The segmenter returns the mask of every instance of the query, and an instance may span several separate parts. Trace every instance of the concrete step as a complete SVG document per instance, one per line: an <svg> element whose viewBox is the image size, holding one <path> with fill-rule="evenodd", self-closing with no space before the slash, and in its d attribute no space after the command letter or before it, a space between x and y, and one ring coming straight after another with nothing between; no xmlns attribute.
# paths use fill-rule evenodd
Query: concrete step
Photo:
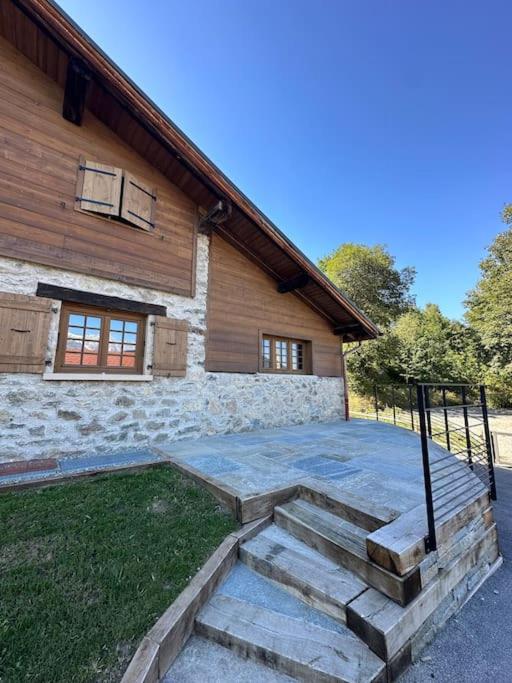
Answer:
<svg viewBox="0 0 512 683"><path fill-rule="evenodd" d="M290 676L309 681L357 683L376 681L383 683L386 679L386 668L384 663L346 627L340 632L333 631L226 595L215 594L196 619L196 632L234 650L237 654L262 662Z"/></svg>
<svg viewBox="0 0 512 683"><path fill-rule="evenodd" d="M368 588L367 584L350 571L342 567L277 526L272 525L240 547L239 557L246 565L263 575L277 582L289 592L310 605L343 622L346 620L346 605Z"/></svg>
<svg viewBox="0 0 512 683"><path fill-rule="evenodd" d="M262 663L245 659L237 655L233 651L210 640L193 635L162 679L162 683L293 683L296 679L282 673L270 669Z"/></svg>
<svg viewBox="0 0 512 683"><path fill-rule="evenodd" d="M307 544L357 575L365 582L401 605L406 605L418 595L421 590L421 577L419 569L415 568L403 576L399 576L371 561L367 553L366 545L367 531L305 500L297 499L284 505L275 507L274 516L275 523Z"/></svg>

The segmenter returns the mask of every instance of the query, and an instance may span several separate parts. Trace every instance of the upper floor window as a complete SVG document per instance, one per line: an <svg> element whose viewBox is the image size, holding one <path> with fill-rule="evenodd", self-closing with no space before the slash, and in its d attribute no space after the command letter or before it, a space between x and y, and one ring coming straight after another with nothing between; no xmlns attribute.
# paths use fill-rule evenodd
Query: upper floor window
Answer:
<svg viewBox="0 0 512 683"><path fill-rule="evenodd" d="M262 371L305 374L310 372L310 368L309 349L310 343L306 341L289 338L267 335L263 335L261 342L261 367Z"/></svg>
<svg viewBox="0 0 512 683"><path fill-rule="evenodd" d="M119 220L148 231L155 229L156 190L125 170L94 161L81 159L79 164L76 194L76 208L84 211L91 212L113 219Z"/></svg>
<svg viewBox="0 0 512 683"><path fill-rule="evenodd" d="M143 374L143 360L145 316L136 314L106 310L90 307L64 303L62 308L59 338L57 349L56 372L134 373Z"/></svg>

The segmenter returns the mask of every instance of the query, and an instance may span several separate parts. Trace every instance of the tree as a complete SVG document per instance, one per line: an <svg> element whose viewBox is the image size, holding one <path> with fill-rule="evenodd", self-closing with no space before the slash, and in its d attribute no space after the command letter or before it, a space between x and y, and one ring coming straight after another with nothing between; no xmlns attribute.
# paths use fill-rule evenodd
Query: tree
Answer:
<svg viewBox="0 0 512 683"><path fill-rule="evenodd" d="M352 243L344 243L331 253L319 260L319 267L343 293L347 295L373 322L382 327L387 327L401 314L414 305L414 297L409 293L415 278L415 269L410 267L400 270L395 267L395 259L382 244L371 247Z"/></svg>
<svg viewBox="0 0 512 683"><path fill-rule="evenodd" d="M451 320L444 316L436 304L429 303L422 309L415 309L401 316L394 327L393 332L397 340L400 371L405 380L412 379L428 382L469 382L477 380L481 371L478 359L478 344L474 333L459 322Z"/></svg>
<svg viewBox="0 0 512 683"><path fill-rule="evenodd" d="M512 228L509 228L497 236L488 249L487 255L480 263L480 278L475 288L469 292L466 301L466 318L471 327L479 334L483 349L483 359L487 366L485 381L489 384L494 395L495 404L504 406L512 404ZM502 212L503 221L508 224L512 223L512 205L507 205Z"/></svg>

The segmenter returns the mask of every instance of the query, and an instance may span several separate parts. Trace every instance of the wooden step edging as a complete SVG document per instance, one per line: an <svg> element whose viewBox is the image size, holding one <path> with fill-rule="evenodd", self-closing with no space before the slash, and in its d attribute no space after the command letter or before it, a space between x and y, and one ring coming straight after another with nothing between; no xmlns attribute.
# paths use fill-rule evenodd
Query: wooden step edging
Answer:
<svg viewBox="0 0 512 683"><path fill-rule="evenodd" d="M271 523L273 517L269 515L244 526L239 530L228 535L176 599L158 620L142 640L122 678L121 683L157 683L165 674L179 653L193 631L196 614L208 600L217 587L226 576L237 560L239 546Z"/></svg>
<svg viewBox="0 0 512 683"><path fill-rule="evenodd" d="M426 505L422 504L404 513L393 522L376 530L367 537L366 542L368 556L376 563L399 576L403 576L419 565L426 555L425 546L425 537L428 533L426 511ZM478 493L472 501L455 512L451 518L436 526L436 531L438 546L440 551L450 542L455 533L473 517L489 506L489 492Z"/></svg>

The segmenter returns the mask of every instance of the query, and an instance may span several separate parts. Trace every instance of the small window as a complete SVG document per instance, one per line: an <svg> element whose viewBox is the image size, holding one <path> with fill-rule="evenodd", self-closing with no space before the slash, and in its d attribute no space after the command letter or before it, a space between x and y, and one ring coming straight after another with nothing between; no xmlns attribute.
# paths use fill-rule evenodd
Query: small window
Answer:
<svg viewBox="0 0 512 683"><path fill-rule="evenodd" d="M267 335L263 335L261 342L261 369L265 371L287 373L307 374L309 371L309 350L310 342Z"/></svg>
<svg viewBox="0 0 512 683"><path fill-rule="evenodd" d="M60 372L133 373L142 374L145 318L143 315L111 311L65 303L62 308L59 338L57 352L56 371Z"/></svg>
<svg viewBox="0 0 512 683"><path fill-rule="evenodd" d="M76 194L76 208L89 213L93 213L129 224L144 230L151 231L155 226L156 190L123 169L88 160L81 158L79 163Z"/></svg>

